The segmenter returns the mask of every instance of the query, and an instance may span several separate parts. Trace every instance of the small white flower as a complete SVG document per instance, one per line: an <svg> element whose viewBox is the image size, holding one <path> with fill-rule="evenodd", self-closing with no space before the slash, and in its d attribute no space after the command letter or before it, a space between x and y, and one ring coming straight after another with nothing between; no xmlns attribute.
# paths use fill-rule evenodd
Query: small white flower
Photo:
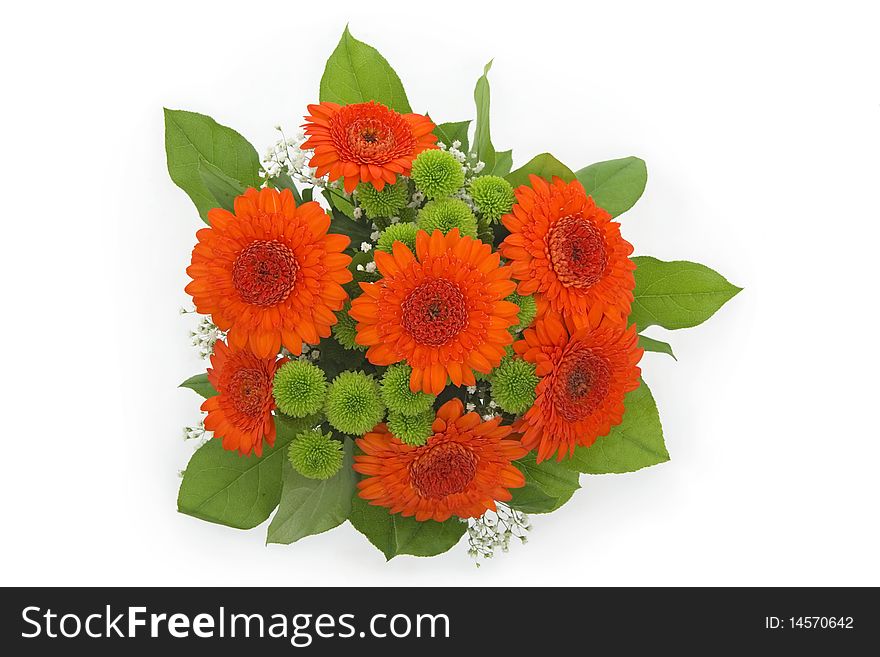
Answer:
<svg viewBox="0 0 880 657"><path fill-rule="evenodd" d="M371 243L367 242L362 242L360 246L361 251L365 253L366 253L372 250L373 246Z"/></svg>
<svg viewBox="0 0 880 657"><path fill-rule="evenodd" d="M360 207L355 207L353 211L354 218L358 220L362 218L363 212L362 208Z"/></svg>
<svg viewBox="0 0 880 657"><path fill-rule="evenodd" d="M375 262L371 261L371 262L367 263L365 267L365 271L369 273L373 273L376 271L377 267Z"/></svg>
<svg viewBox="0 0 880 657"><path fill-rule="evenodd" d="M379 231L375 231L370 234L370 238L374 243L378 240L381 233Z"/></svg>
<svg viewBox="0 0 880 657"><path fill-rule="evenodd" d="M467 386L466 388L467 392L471 394L475 394L477 389L478 388L474 385L475 386Z"/></svg>
<svg viewBox="0 0 880 657"><path fill-rule="evenodd" d="M356 267L356 270L361 272L365 271L365 269L364 265L360 264L359 263Z"/></svg>

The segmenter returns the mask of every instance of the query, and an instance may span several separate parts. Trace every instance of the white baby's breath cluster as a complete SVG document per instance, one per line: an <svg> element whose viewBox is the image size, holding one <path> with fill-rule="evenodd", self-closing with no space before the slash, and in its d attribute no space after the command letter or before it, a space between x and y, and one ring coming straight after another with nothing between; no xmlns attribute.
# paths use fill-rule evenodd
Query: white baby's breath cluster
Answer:
<svg viewBox="0 0 880 657"><path fill-rule="evenodd" d="M476 385L465 387L465 408L467 412L476 412L481 416L484 421L488 421L500 415L500 410L491 396L491 388L489 382L485 381L477 381Z"/></svg>
<svg viewBox="0 0 880 657"><path fill-rule="evenodd" d="M496 502L497 512L487 511L481 518L461 520L468 523L468 554L476 561L476 565L480 567L480 559L491 559L499 548L504 553L508 552L510 543L513 538L519 539L524 545L527 541L527 535L532 529L528 515L516 510L501 502Z"/></svg>
<svg viewBox="0 0 880 657"><path fill-rule="evenodd" d="M290 137L286 137L284 132L280 126L275 126L282 137L267 149L261 162L262 168L260 175L264 180L264 184L268 184L269 180L283 174L287 174L294 181L322 188L330 186L326 176L319 178L315 176L315 169L307 165L314 152L310 149L303 149L302 145L306 140L306 136L302 129L298 130Z"/></svg>
<svg viewBox="0 0 880 657"><path fill-rule="evenodd" d="M219 340L225 340L226 332L220 330L211 320L210 316L206 316L201 318L196 327L190 331L191 344L198 349L201 358L206 359L210 357L213 353L215 343ZM195 310L189 310L185 308L180 308L180 314L195 314Z"/></svg>
<svg viewBox="0 0 880 657"><path fill-rule="evenodd" d="M465 202L472 210L477 210L473 200L467 191L467 187L474 178L478 177L485 167L485 163L479 161L476 153L472 153L468 154L461 150L462 143L458 140L454 140L451 145L447 145L441 142L437 144L440 149L448 152L461 164L465 177L464 186L451 196Z"/></svg>
<svg viewBox="0 0 880 657"><path fill-rule="evenodd" d="M204 417L196 426L188 426L183 428L183 439L186 441L195 441L196 443L195 447L198 448L200 447L213 438L213 432L206 430L204 424Z"/></svg>
<svg viewBox="0 0 880 657"><path fill-rule="evenodd" d="M301 355L297 356L282 346L281 351L281 356L293 360L312 362L317 362L320 358L321 353L319 349L303 342L302 347Z"/></svg>

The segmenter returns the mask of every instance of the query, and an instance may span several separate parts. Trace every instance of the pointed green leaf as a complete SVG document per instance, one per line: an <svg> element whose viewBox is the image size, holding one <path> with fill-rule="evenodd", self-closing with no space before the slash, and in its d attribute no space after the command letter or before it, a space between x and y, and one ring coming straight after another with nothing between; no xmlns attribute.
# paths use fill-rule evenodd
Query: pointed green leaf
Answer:
<svg viewBox="0 0 880 657"><path fill-rule="evenodd" d="M639 346L646 351L648 351L667 354L677 361L670 344L643 335L639 335Z"/></svg>
<svg viewBox="0 0 880 657"><path fill-rule="evenodd" d="M185 470L178 497L178 511L208 521L240 529L250 529L264 522L278 505L281 493L282 464L286 461L286 448L296 434L314 424L314 418L295 420L278 415L276 419L276 441L273 447L264 446L262 457L244 457L233 451L223 450L221 439L212 439L195 452Z"/></svg>
<svg viewBox="0 0 880 657"><path fill-rule="evenodd" d="M662 261L652 257L642 256L633 258L637 266L635 273L636 284L630 321L640 330L652 325L659 325L667 329L678 329L696 326L707 320L723 305L742 289L730 283L722 276L713 270L701 264L685 261Z"/></svg>
<svg viewBox="0 0 880 657"><path fill-rule="evenodd" d="M382 55L374 48L354 38L346 26L338 45L328 60L320 84L320 100L334 102L343 105L373 101L379 102L400 113L412 113L411 108L399 77Z"/></svg>
<svg viewBox="0 0 880 657"><path fill-rule="evenodd" d="M213 387L209 381L206 372L192 376L178 386L188 388L205 398L208 398L217 394L217 392Z"/></svg>
<svg viewBox="0 0 880 657"><path fill-rule="evenodd" d="M511 173L506 176L507 181L515 188L521 185L529 185L529 175L535 175L551 183L553 176L562 178L564 181L569 182L575 179L575 174L566 166L549 153L544 153L535 157L522 167Z"/></svg>
<svg viewBox="0 0 880 657"><path fill-rule="evenodd" d="M642 195L647 181L647 172L645 162L637 157L624 158L596 163L579 170L576 175L588 194L592 196L595 203L615 217L629 210Z"/></svg>
<svg viewBox="0 0 880 657"><path fill-rule="evenodd" d="M512 150L507 150L496 153L495 165L493 169L490 173L495 176L504 177L510 173L513 161L512 158Z"/></svg>
<svg viewBox="0 0 880 657"><path fill-rule="evenodd" d="M496 153L491 141L490 120L490 89L487 75L492 66L492 60L484 68L484 73L478 80L475 87L474 96L476 107L476 125L472 150L485 165L485 170L490 173L495 167Z"/></svg>
<svg viewBox="0 0 880 657"><path fill-rule="evenodd" d="M445 552L457 544L466 530L467 524L454 517L442 523L430 520L420 522L411 517L404 517L399 514L390 514L387 508L371 505L356 494L353 499L350 523L384 554L387 560L399 555L432 556Z"/></svg>
<svg viewBox="0 0 880 657"><path fill-rule="evenodd" d="M203 183L216 202L215 207L219 207L231 212L234 208L234 199L238 196L244 194L245 188L240 182L225 175L220 169L204 160L200 160L198 167L199 175Z"/></svg>
<svg viewBox="0 0 880 657"><path fill-rule="evenodd" d="M625 401L625 411L622 423L612 428L608 435L600 438L590 447L576 447L573 457L562 461L562 465L582 473L597 474L630 472L670 460L664 441L662 428L656 404L647 385L642 381L639 388L627 394Z"/></svg>
<svg viewBox="0 0 880 657"><path fill-rule="evenodd" d="M204 221L210 208L217 207L217 203L199 173L200 162L207 162L227 177L245 186L259 187L259 158L253 147L237 132L216 122L208 116L186 111L165 109L165 144L168 170L173 181L190 196Z"/></svg>
<svg viewBox="0 0 880 657"><path fill-rule="evenodd" d="M319 480L306 478L293 469L286 458L282 468L282 490L278 510L268 528L267 543L290 544L302 538L327 531L343 523L350 515L356 480L352 465L353 441L344 440L344 458L342 468L331 479Z"/></svg>
<svg viewBox="0 0 880 657"><path fill-rule="evenodd" d="M459 122L451 122L440 124L435 127L434 133L438 138L438 140L447 146L451 146L454 141L460 141L461 145L458 150L467 153L469 147L468 136L468 132L471 121L463 121Z"/></svg>
<svg viewBox="0 0 880 657"><path fill-rule="evenodd" d="M528 513L547 513L557 509L567 502L580 486L578 472L562 465L554 460L546 460L537 465L535 452L531 452L513 464L524 474L527 483L523 488L511 489L512 498L508 504L513 508Z"/></svg>

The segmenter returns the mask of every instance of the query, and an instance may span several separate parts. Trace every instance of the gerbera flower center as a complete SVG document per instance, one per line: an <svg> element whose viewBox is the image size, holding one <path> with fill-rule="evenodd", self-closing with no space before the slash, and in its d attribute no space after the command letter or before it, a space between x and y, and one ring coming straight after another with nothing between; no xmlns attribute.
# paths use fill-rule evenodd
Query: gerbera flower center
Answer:
<svg viewBox="0 0 880 657"><path fill-rule="evenodd" d="M348 146L354 155L369 161L381 160L394 148L395 142L394 133L390 126L374 118L364 118L353 121L348 127L347 134Z"/></svg>
<svg viewBox="0 0 880 657"><path fill-rule="evenodd" d="M269 379L265 373L259 369L243 368L234 372L230 377L226 392L230 395L234 408L239 412L248 416L259 416L265 412L264 406L267 399L271 396Z"/></svg>
<svg viewBox="0 0 880 657"><path fill-rule="evenodd" d="M602 233L594 223L578 214L563 217L554 224L549 233L548 245L551 265L561 284L566 287L584 288L591 287L599 281L604 273L608 263L608 256L604 239Z"/></svg>
<svg viewBox="0 0 880 657"><path fill-rule="evenodd" d="M412 484L422 497L437 499L464 491L474 478L477 470L477 459L472 450L456 442L445 442L428 449L412 463L410 472Z"/></svg>
<svg viewBox="0 0 880 657"><path fill-rule="evenodd" d="M259 240L251 243L240 253L234 262L232 272L233 284L244 302L261 306L271 306L286 300L295 284L299 266L292 249L277 240Z"/></svg>
<svg viewBox="0 0 880 657"><path fill-rule="evenodd" d="M607 360L596 354L591 349L583 349L568 354L563 359L557 371L553 393L556 409L566 421L575 422L586 418L598 408L609 392L611 381L611 369Z"/></svg>
<svg viewBox="0 0 880 657"><path fill-rule="evenodd" d="M402 303L402 314L401 323L404 329L420 344L431 346L439 346L445 344L468 326L468 312L466 300L458 286L449 280L438 278L423 282L410 292Z"/></svg>

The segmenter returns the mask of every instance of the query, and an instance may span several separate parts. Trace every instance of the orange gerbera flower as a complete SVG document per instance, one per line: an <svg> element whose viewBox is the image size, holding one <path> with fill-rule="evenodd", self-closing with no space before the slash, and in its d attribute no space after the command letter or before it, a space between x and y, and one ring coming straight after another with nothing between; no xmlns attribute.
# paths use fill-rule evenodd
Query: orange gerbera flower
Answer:
<svg viewBox="0 0 880 657"><path fill-rule="evenodd" d="M274 446L276 432L272 412L275 407L272 389L275 372L287 359L277 359L274 355L268 358L260 358L246 350L234 350L219 340L215 345L211 361L212 368L207 369L208 379L218 394L207 399L200 408L208 413L204 421L205 428L221 439L223 448L227 450L237 450L243 455L249 455L255 451L258 456L262 456L264 437L269 446Z"/></svg>
<svg viewBox="0 0 880 657"><path fill-rule="evenodd" d="M400 241L393 244L393 253L375 251L375 263L383 277L378 283L359 283L364 293L353 301L349 313L357 322L356 343L369 347L366 356L375 365L389 365L405 359L412 368L410 386L411 390L437 394L446 386L448 376L456 386L476 384L473 369L486 374L499 365L505 346L513 342L508 327L517 323L518 305L503 300L516 288L508 267L499 267L500 257L489 245L469 237L460 237L458 229L453 229L445 237L438 229L430 236L422 230L416 234L416 255Z"/></svg>
<svg viewBox="0 0 880 657"><path fill-rule="evenodd" d="M291 190L250 189L234 200L234 214L222 209L211 209L207 215L211 227L199 230L188 273L193 280L186 287L199 313L209 314L220 330L227 330L230 345L239 350L248 346L255 355L266 358L277 355L282 344L294 354L300 355L303 341L313 344L330 335L330 327L337 322L334 312L340 310L348 296L340 285L353 280L348 268L352 258L342 253L350 241L347 236L327 233L331 219L315 201L296 206Z"/></svg>
<svg viewBox="0 0 880 657"><path fill-rule="evenodd" d="M463 518L479 517L487 510L496 510L495 501L511 500L509 489L525 486L524 476L511 462L527 454L519 441L506 439L512 430L510 426L500 426L500 416L484 423L475 412L464 414L461 400L453 399L439 409L432 427L434 433L423 446L409 446L392 435L383 423L355 442L365 454L355 456L354 470L368 476L358 484L360 497L375 505L389 508L390 512L414 517L418 521L433 520L442 522L454 515Z"/></svg>
<svg viewBox="0 0 880 657"><path fill-rule="evenodd" d="M622 323L629 314L633 297L635 264L628 257L634 249L621 236L619 226L606 211L596 206L579 181L567 183L555 176L551 185L537 176L530 175L531 187L521 186L515 191L517 201L510 213L501 220L510 232L500 247L501 254L512 263L513 278L519 280L518 291L522 295L535 294L541 315L547 306L564 315L589 314L591 323L599 321L603 315Z"/></svg>
<svg viewBox="0 0 880 657"><path fill-rule="evenodd" d="M523 433L522 442L530 450L537 447L537 461L541 462L557 452L557 461L573 453L575 445L589 446L623 420L625 394L639 386L640 369L637 364L643 354L634 325L628 327L605 318L596 325L584 325L583 320L565 319L551 311L522 333L524 339L514 343L514 350L526 360L536 364L536 373L541 379L536 389L536 401L530 410L514 424L514 429Z"/></svg>
<svg viewBox="0 0 880 657"><path fill-rule="evenodd" d="M398 174L409 176L414 157L424 150L436 148L437 137L432 133L435 125L427 116L416 114L401 114L373 101L342 106L331 102L308 105L310 115L306 116L305 132L309 137L302 148L314 148L315 152L309 166L317 168L316 175L320 177L329 173L331 182L344 177L344 189L351 193L359 182L370 182L380 191L386 183L393 184Z"/></svg>

